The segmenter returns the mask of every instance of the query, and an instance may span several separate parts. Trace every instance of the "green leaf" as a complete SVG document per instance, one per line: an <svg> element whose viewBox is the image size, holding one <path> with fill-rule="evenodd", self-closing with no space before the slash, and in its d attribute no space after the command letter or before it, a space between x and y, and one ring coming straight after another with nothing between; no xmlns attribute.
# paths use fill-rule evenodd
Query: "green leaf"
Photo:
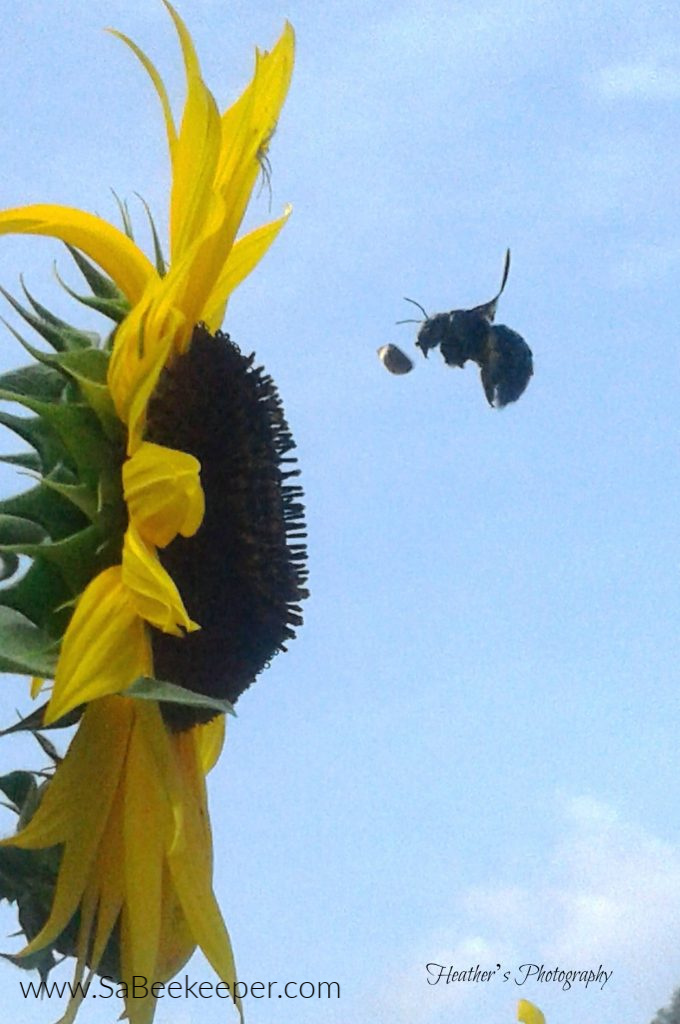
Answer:
<svg viewBox="0 0 680 1024"><path fill-rule="evenodd" d="M56 667L58 652L54 640L22 615L10 608L0 606L0 672L11 672L23 675L53 677Z"/></svg>
<svg viewBox="0 0 680 1024"><path fill-rule="evenodd" d="M205 708L218 712L237 716L233 706L229 701L215 698L202 694L196 693L176 684L157 680L151 677L140 677L128 688L121 693L125 696L148 700L168 702L178 704Z"/></svg>

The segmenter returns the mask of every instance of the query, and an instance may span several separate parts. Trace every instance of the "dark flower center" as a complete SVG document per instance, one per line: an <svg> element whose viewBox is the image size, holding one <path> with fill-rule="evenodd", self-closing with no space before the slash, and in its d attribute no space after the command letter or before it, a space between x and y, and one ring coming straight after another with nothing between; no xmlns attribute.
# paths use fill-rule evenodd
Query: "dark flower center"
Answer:
<svg viewBox="0 0 680 1024"><path fill-rule="evenodd" d="M196 326L189 351L164 371L148 409L148 440L193 454L201 463L201 481L206 501L205 519L193 538L178 537L158 555L177 586L191 617L201 625L200 630L180 638L152 630L155 678L176 683L192 691L235 702L303 622L299 602L307 596L305 526L301 487L288 481L300 474L290 453L295 447L274 382L220 331L213 337L204 325ZM166 723L179 730L213 717L212 711L162 703Z"/></svg>

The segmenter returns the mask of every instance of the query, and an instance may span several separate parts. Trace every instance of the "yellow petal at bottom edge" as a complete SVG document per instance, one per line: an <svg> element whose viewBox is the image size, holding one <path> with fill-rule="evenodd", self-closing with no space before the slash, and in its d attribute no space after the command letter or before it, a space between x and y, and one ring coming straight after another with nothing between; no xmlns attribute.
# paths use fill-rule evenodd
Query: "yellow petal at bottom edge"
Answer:
<svg viewBox="0 0 680 1024"><path fill-rule="evenodd" d="M545 1024L545 1018L542 1012L533 1004L529 1001L521 998L518 1002L517 1013L517 1020L523 1024Z"/></svg>

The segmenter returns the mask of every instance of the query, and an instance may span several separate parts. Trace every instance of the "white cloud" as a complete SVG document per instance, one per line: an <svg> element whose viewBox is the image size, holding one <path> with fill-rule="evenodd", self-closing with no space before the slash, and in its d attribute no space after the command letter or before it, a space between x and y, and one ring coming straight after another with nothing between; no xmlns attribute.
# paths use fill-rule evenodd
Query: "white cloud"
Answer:
<svg viewBox="0 0 680 1024"><path fill-rule="evenodd" d="M458 918L450 927L422 935L416 945L394 964L395 972L370 1001L371 1019L399 1024L437 1024L460 1018L513 1020L516 998L523 996L539 1004L549 1020L572 1024L590 1010L602 1021L629 1024L650 1019L657 1008L667 1002L680 977L675 957L680 943L680 846L662 839L620 816L612 806L586 796L559 801L557 828L549 850L529 864L515 883L492 881L460 892ZM515 970L523 963L545 963L546 968L610 970L614 972L604 989L594 986L563 991L560 985L535 982L519 987L501 982L505 969ZM489 984L427 984L424 964L434 961L464 970L478 962L483 969L493 969L499 961L503 968Z"/></svg>
<svg viewBox="0 0 680 1024"><path fill-rule="evenodd" d="M601 69L591 77L591 82L595 89L607 100L617 100L626 99L652 101L664 101L680 99L680 51L661 49L633 61L614 64Z"/></svg>

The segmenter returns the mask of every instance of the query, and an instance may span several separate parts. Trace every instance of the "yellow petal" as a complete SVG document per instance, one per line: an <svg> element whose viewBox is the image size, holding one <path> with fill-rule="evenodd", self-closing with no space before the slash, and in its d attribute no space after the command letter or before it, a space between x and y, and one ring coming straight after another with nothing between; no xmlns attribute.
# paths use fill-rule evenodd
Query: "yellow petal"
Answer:
<svg viewBox="0 0 680 1024"><path fill-rule="evenodd" d="M129 745L126 765L124 819L124 852L125 902L128 934L126 956L134 974L153 979L160 938L162 882L164 851L169 839L172 816L164 791L155 771L155 763L146 741L145 731L139 720L146 715L159 716L157 707L150 705L138 710Z"/></svg>
<svg viewBox="0 0 680 1024"><path fill-rule="evenodd" d="M154 267L138 247L123 233L101 218L74 208L48 204L42 204L0 211L0 234L19 233L55 237L81 250L95 261L113 280L132 305L140 299L149 280L157 275Z"/></svg>
<svg viewBox="0 0 680 1024"><path fill-rule="evenodd" d="M37 677L33 677L31 681L30 688L30 695L34 700L38 696L44 685L45 681L43 678Z"/></svg>
<svg viewBox="0 0 680 1024"><path fill-rule="evenodd" d="M127 600L141 620L145 620L161 631L178 636L201 628L189 618L176 586L169 575L160 563L154 550L142 540L134 526L130 524L124 538L122 569L122 581L127 593Z"/></svg>
<svg viewBox="0 0 680 1024"><path fill-rule="evenodd" d="M187 96L177 143L172 152L172 185L170 219L171 253L171 265L201 233L210 208L213 182L221 147L221 119L214 98L203 82L198 58L189 33L184 23L170 3L163 1L172 17L181 43L186 75Z"/></svg>
<svg viewBox="0 0 680 1024"><path fill-rule="evenodd" d="M292 27L287 21L281 36L270 53L256 53L256 67L252 81L238 100L222 116L222 149L216 184L218 190L232 197L232 201L240 210L239 223L250 196L252 185L259 171L258 157L267 146L274 131L289 88L294 62L295 39ZM247 184L252 174L252 181L248 189Z"/></svg>
<svg viewBox="0 0 680 1024"><path fill-rule="evenodd" d="M124 690L138 677L152 674L152 660L150 643L143 620L139 616L122 581L122 567L116 566L104 571L92 580L79 599L63 640L55 677L53 692L45 714L45 725L55 721L80 704Z"/></svg>
<svg viewBox="0 0 680 1024"><path fill-rule="evenodd" d="M230 939L212 889L212 845L205 791L205 781L198 758L194 739L189 732L173 737L178 755L183 765L181 776L185 789L183 802L185 811L184 822L184 842L175 846L168 859L172 879L186 919L196 941L220 978L233 990L236 972ZM240 999L236 999L236 1004L242 1016Z"/></svg>
<svg viewBox="0 0 680 1024"><path fill-rule="evenodd" d="M124 902L124 875L121 869L125 858L123 838L125 797L125 787L120 783L117 789L92 869L89 885L96 892L98 900L98 913L92 941L91 964L98 965L121 912ZM130 708L130 729L134 719L134 709ZM108 770L108 766L100 762L100 770ZM125 703L125 698L119 698L116 703Z"/></svg>
<svg viewBox="0 0 680 1024"><path fill-rule="evenodd" d="M226 715L220 715L207 723L196 726L191 730L195 741L199 759L203 773L207 775L217 762L224 744L226 728Z"/></svg>
<svg viewBox="0 0 680 1024"><path fill-rule="evenodd" d="M107 382L118 416L129 427L128 453L132 454L141 442L145 421L148 402L156 387L161 373L175 350L179 350L181 343L191 335L193 324L189 325L181 310L173 305L172 278L168 284L168 274L163 280L157 279L148 289L143 300L131 312L117 331L108 370Z"/></svg>
<svg viewBox="0 0 680 1024"><path fill-rule="evenodd" d="M145 541L158 547L164 547L180 533L186 537L191 536L198 530L204 515L204 495L200 483L200 464L196 458L186 453L144 441L132 457L125 462L122 470L124 493L131 521Z"/></svg>
<svg viewBox="0 0 680 1024"><path fill-rule="evenodd" d="M80 903L118 785L128 745L129 721L128 702L117 699L95 702L86 709L75 737L63 761L59 764L36 813L24 830L4 843L30 849L39 849L58 844L64 844L56 890L48 922L21 954L30 953L53 941L68 923Z"/></svg>
<svg viewBox="0 0 680 1024"><path fill-rule="evenodd" d="M161 104L165 122L169 150L172 157L177 138L175 125L167 92L161 77L154 65L148 57L134 41L116 29L108 29L109 32L127 45L137 57L149 75L155 88Z"/></svg>
<svg viewBox="0 0 680 1024"><path fill-rule="evenodd" d="M174 977L189 959L195 950L196 945L176 894L167 866L163 874L162 919L159 946L154 976L158 981L164 982Z"/></svg>
<svg viewBox="0 0 680 1024"><path fill-rule="evenodd" d="M292 207L288 206L281 217L250 232L235 242L205 306L203 320L213 332L221 325L227 300L236 287L246 278L264 256L290 215Z"/></svg>
<svg viewBox="0 0 680 1024"><path fill-rule="evenodd" d="M517 1020L525 1024L545 1024L545 1018L542 1012L534 1004L524 999L518 1000L517 1015Z"/></svg>

